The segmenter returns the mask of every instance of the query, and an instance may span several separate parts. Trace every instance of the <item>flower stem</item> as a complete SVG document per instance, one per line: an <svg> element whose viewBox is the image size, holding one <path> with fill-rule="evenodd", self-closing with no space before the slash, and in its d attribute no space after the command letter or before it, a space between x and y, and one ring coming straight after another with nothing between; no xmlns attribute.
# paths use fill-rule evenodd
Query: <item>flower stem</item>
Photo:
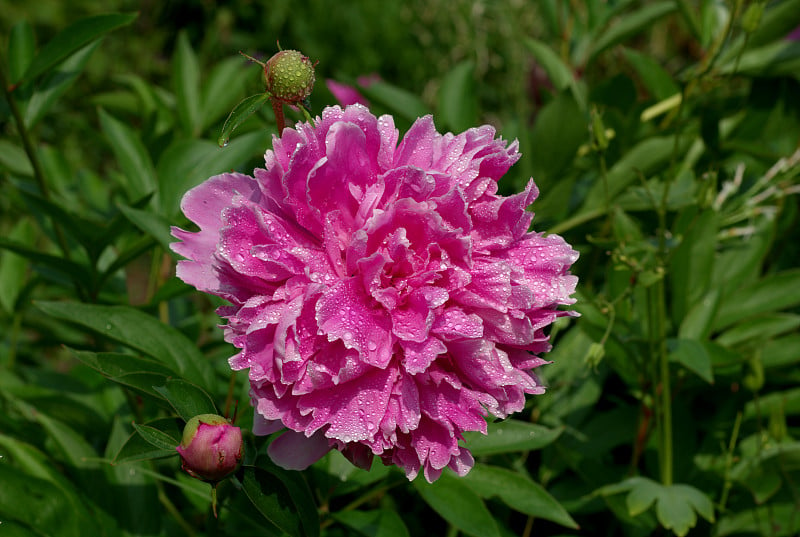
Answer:
<svg viewBox="0 0 800 537"><path fill-rule="evenodd" d="M31 135L28 130L21 112L13 95L13 88L10 88L4 70L0 67L0 83L10 110L14 118L24 150L31 164L34 178L43 198L51 202L50 192L45 176L35 150ZM52 225L58 244L66 259L70 259L70 254L67 242L62 230L57 221L53 220Z"/></svg>
<svg viewBox="0 0 800 537"><path fill-rule="evenodd" d="M283 106L282 102L275 98L270 99L274 113L276 118L278 134L280 137L285 127L285 119L283 110Z"/></svg>
<svg viewBox="0 0 800 537"><path fill-rule="evenodd" d="M666 341L666 329L665 287L663 278L654 284L655 288L656 302L655 307L657 336L658 334L657 347L661 391L660 399L657 403L660 407L662 433L660 435L659 458L662 484L666 486L672 485L673 479L673 447L672 424L672 402L669 363Z"/></svg>

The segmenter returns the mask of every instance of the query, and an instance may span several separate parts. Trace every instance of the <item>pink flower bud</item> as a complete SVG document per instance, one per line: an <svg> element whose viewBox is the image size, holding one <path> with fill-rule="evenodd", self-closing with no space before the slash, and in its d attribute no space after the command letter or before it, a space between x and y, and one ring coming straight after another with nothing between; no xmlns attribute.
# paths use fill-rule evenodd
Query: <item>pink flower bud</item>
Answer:
<svg viewBox="0 0 800 537"><path fill-rule="evenodd" d="M194 417L188 421L185 427L181 444L176 448L182 459L182 468L193 477L210 482L217 482L225 478L236 470L242 458L242 436L241 429L230 424L228 420L220 416L212 414L202 414Z"/></svg>

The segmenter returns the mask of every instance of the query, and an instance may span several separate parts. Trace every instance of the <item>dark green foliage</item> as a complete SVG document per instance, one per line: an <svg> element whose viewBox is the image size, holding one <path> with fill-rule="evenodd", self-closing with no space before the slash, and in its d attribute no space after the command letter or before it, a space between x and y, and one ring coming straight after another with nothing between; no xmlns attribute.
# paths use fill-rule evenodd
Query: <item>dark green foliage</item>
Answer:
<svg viewBox="0 0 800 537"><path fill-rule="evenodd" d="M164 2L157 5L42 0L34 3L0 2L2 97L0 104L0 531L5 535L78 536L222 535L403 537L410 535L790 535L800 533L800 293L798 201L800 190L800 42L785 38L800 22L800 1L655 1L607 0L342 2ZM532 175L541 190L534 228L561 234L580 251L577 317L555 325L550 364L537 370L549 388L512 419L488 425L489 435L466 434L477 464L466 478L446 472L433 486L376 463L369 472L355 468L335 451L302 473L277 469L265 455L270 438L252 437L246 374L232 375L225 360L234 352L217 329L216 301L176 281L169 225L186 226L178 205L184 192L216 173L258 167L277 127L265 99L261 69L237 54L239 50L266 60L279 43L319 61L311 114L334 102L325 78L356 85L359 76L377 74L381 80L359 88L376 113L392 113L402 131L418 116L432 112L438 128L457 132L488 121L507 139L519 139L522 157L499 186L505 194L521 190ZM176 451L184 421L199 413L223 413L245 429L246 449L243 467L217 489L219 518L212 516L210 487L183 474ZM302 119L301 112L287 110L289 123Z"/></svg>

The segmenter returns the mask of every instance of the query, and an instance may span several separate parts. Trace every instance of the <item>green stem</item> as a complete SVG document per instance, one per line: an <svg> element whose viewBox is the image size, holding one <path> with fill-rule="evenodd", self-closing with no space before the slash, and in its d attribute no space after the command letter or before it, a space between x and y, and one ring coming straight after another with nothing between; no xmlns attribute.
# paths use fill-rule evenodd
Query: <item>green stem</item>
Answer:
<svg viewBox="0 0 800 537"><path fill-rule="evenodd" d="M686 0L677 0L678 7L684 20L685 20L693 36L698 40L702 38L701 30L696 18L692 12L691 9Z"/></svg>
<svg viewBox="0 0 800 537"><path fill-rule="evenodd" d="M669 363L666 341L666 323L665 292L664 280L660 279L654 286L656 295L655 311L656 315L656 327L658 336L657 345L661 391L658 403L660 407L662 433L660 437L661 443L659 447L659 453L662 485L669 486L673 483L673 446L672 423L672 402Z"/></svg>
<svg viewBox="0 0 800 537"><path fill-rule="evenodd" d="M51 201L50 192L40 163L36 153L31 134L28 130L21 112L17 103L13 96L13 92L8 83L4 70L0 67L0 83L10 110L14 118L23 146L25 152L31 164L34 178L42 195L46 200ZM62 230L57 221L53 220L53 227L58 244L62 251L65 258L69 260L70 256L68 245Z"/></svg>

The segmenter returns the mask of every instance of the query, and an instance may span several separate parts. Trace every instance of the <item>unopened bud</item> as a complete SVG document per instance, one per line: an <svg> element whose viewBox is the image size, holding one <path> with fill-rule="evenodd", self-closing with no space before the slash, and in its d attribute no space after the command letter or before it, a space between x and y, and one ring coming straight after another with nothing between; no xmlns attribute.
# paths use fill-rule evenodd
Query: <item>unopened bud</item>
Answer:
<svg viewBox="0 0 800 537"><path fill-rule="evenodd" d="M189 419L185 427L181 444L176 448L182 459L182 468L193 477L210 482L217 482L225 478L236 470L242 458L242 436L241 429L230 424L228 420L220 416L212 414L202 414Z"/></svg>
<svg viewBox="0 0 800 537"><path fill-rule="evenodd" d="M300 52L295 50L285 50L277 53L268 60L264 67L264 73L266 84L266 89L276 98L287 103L301 103L311 95L315 81L315 70L311 60Z"/></svg>

